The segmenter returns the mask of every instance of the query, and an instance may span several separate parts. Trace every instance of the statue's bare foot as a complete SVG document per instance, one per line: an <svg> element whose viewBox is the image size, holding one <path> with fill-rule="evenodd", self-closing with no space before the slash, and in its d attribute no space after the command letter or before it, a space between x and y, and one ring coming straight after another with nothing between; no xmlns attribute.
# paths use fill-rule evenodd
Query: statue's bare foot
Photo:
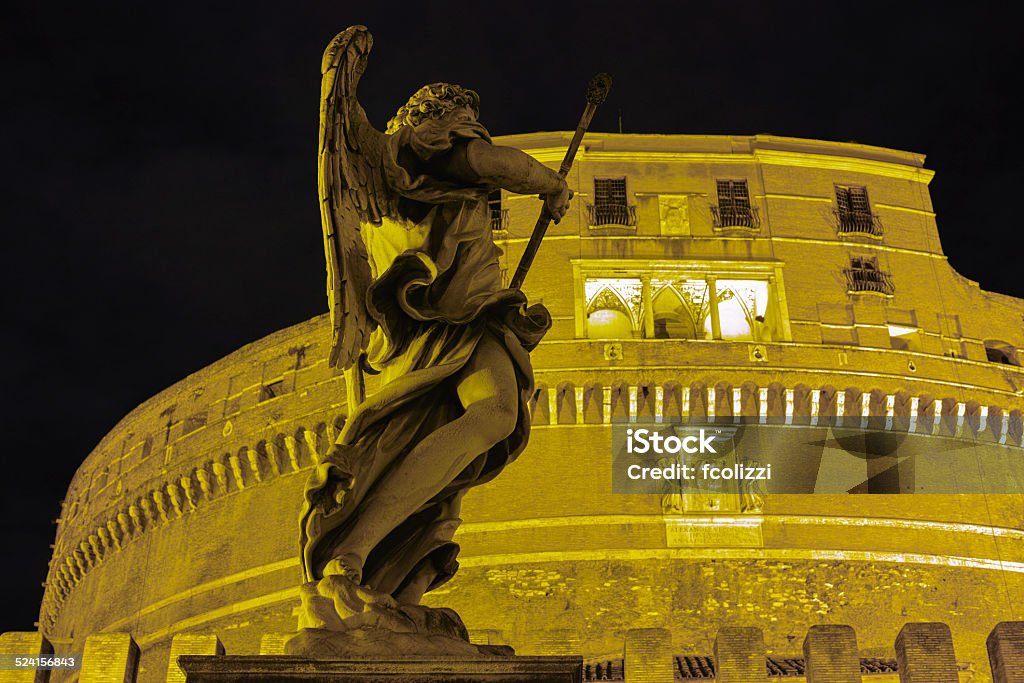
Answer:
<svg viewBox="0 0 1024 683"><path fill-rule="evenodd" d="M324 570L324 577L317 585L317 592L322 596L333 600L337 613L342 620L370 611L371 607L381 609L393 609L398 606L392 595L374 590L361 584L361 563L356 555L343 554L328 563Z"/></svg>
<svg viewBox="0 0 1024 683"><path fill-rule="evenodd" d="M357 584L361 584L363 559L353 553L342 553L327 563L323 570L323 576L342 576L351 580Z"/></svg>

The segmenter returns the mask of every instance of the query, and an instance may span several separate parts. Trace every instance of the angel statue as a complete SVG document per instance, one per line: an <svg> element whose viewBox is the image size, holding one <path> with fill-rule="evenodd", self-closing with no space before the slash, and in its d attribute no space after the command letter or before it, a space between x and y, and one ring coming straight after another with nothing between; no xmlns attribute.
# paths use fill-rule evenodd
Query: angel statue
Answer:
<svg viewBox="0 0 1024 683"><path fill-rule="evenodd" d="M319 149L319 188L328 267L333 333L330 363L343 370L379 374L378 390L349 409L347 420L334 446L316 466L306 483L301 525L303 585L299 633L288 643L287 652L323 657L407 654L498 654L493 647L470 645L459 616L449 609L433 609L420 605L423 594L449 580L458 568L453 534L459 523L460 500L469 488L490 481L525 448L531 426L527 407L534 385L529 355L550 326L550 314L540 305L529 306L519 289L504 288L498 259L501 252L493 242L487 196L494 188L541 196L553 220L563 218L572 195L563 177L517 149L494 145L479 119L478 93L454 84L436 83L421 87L394 115L383 134L370 124L355 92L373 42L364 26L352 26L334 38L324 54Z"/></svg>

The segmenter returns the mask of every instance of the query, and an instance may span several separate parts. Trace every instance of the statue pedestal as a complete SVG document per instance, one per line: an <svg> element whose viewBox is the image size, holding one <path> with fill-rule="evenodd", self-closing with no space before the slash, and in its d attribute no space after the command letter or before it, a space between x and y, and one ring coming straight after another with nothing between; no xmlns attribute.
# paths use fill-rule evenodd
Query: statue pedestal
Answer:
<svg viewBox="0 0 1024 683"><path fill-rule="evenodd" d="M250 656L204 656L182 655L177 662L186 674L186 683L269 683L273 681L314 683L582 683L582 658L557 656L531 657L522 656L488 658L418 657L375 659L316 660L303 657L270 655Z"/></svg>

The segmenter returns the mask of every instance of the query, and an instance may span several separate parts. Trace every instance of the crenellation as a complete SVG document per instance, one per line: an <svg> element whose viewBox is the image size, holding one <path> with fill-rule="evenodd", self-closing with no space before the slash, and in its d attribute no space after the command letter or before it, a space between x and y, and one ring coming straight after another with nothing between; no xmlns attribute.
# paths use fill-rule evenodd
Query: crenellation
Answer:
<svg viewBox="0 0 1024 683"><path fill-rule="evenodd" d="M704 382L697 381L690 384L687 394L688 398L688 406L684 408L688 416L701 420L705 419L709 416L707 388Z"/></svg>
<svg viewBox="0 0 1024 683"><path fill-rule="evenodd" d="M794 424L799 424L810 425L812 415L813 391L809 386L803 383L798 383L792 388L793 396L793 408L792 415Z"/></svg>
<svg viewBox="0 0 1024 683"><path fill-rule="evenodd" d="M534 393L530 400L529 406L532 424L538 425L550 423L548 392L547 386L542 383L536 384Z"/></svg>
<svg viewBox="0 0 1024 683"><path fill-rule="evenodd" d="M126 541L132 536L132 530L128 516L123 512L119 511L116 516L117 525L122 538Z"/></svg>
<svg viewBox="0 0 1024 683"><path fill-rule="evenodd" d="M291 472L299 472L302 468L300 461L302 448L304 444L304 439L297 439L296 436L286 435L284 439L285 449L288 456L288 462Z"/></svg>
<svg viewBox="0 0 1024 683"><path fill-rule="evenodd" d="M733 391L731 383L723 381L714 385L714 416L717 418L725 418L732 417L734 413Z"/></svg>
<svg viewBox="0 0 1024 683"><path fill-rule="evenodd" d="M188 475L181 477L178 482L181 490L184 495L189 511L191 512L197 510L197 501L195 487L192 477Z"/></svg>
<svg viewBox="0 0 1024 683"><path fill-rule="evenodd" d="M106 528L110 539L114 548L119 551L122 549L121 536L121 531L119 530L115 520L111 519L106 522Z"/></svg>
<svg viewBox="0 0 1024 683"><path fill-rule="evenodd" d="M1024 414L1020 409L1016 409L1010 412L1007 428L1007 439L1009 443L1020 445L1024 445Z"/></svg>
<svg viewBox="0 0 1024 683"><path fill-rule="evenodd" d="M617 379L611 383L610 391L609 412L613 421L617 419L627 418L631 416L630 403L630 385L625 379Z"/></svg>
<svg viewBox="0 0 1024 683"><path fill-rule="evenodd" d="M563 381L557 385L556 394L556 424L577 424L575 386L570 382Z"/></svg>
<svg viewBox="0 0 1024 683"><path fill-rule="evenodd" d="M324 428L324 423L320 423L314 431L300 428L297 434L297 439L302 448L302 453L306 456L305 461L298 466L293 468L295 472L307 465L313 465L317 464L322 456L326 454L323 446L324 442L323 432L315 430Z"/></svg>
<svg viewBox="0 0 1024 683"><path fill-rule="evenodd" d="M181 493L178 484L170 481L164 488L167 494L167 498L170 503L174 517L181 518L184 514L184 510L181 499Z"/></svg>
<svg viewBox="0 0 1024 683"><path fill-rule="evenodd" d="M959 428L958 418L960 414L960 402L950 396L942 399L940 406L940 413L938 423L938 434L944 436L956 436Z"/></svg>
<svg viewBox="0 0 1024 683"><path fill-rule="evenodd" d="M210 474L206 468L212 464L207 462L207 466L196 468L192 473L199 485L202 497L205 501L209 501L213 499L214 493L211 483Z"/></svg>
<svg viewBox="0 0 1024 683"><path fill-rule="evenodd" d="M226 460L230 467L230 471L233 476L233 485L236 490L241 490L245 488L247 483L243 475L242 465L239 456L234 454L226 454Z"/></svg>
<svg viewBox="0 0 1024 683"><path fill-rule="evenodd" d="M604 387L599 383L589 383L584 386L583 397L583 411L585 424L600 424L604 422L605 409L604 406Z"/></svg>
<svg viewBox="0 0 1024 683"><path fill-rule="evenodd" d="M238 453L237 459L248 466L248 471L251 475L252 481L256 484L262 483L263 477L263 473L261 470L261 461L257 450L242 446Z"/></svg>

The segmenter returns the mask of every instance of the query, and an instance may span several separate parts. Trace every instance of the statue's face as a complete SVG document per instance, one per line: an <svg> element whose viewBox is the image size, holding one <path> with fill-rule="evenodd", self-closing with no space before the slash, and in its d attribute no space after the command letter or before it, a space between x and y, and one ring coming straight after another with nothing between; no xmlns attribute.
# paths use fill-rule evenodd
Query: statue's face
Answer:
<svg viewBox="0 0 1024 683"><path fill-rule="evenodd" d="M476 115L470 107L466 106L460 106L447 113L444 118L447 120L458 121L476 121Z"/></svg>

